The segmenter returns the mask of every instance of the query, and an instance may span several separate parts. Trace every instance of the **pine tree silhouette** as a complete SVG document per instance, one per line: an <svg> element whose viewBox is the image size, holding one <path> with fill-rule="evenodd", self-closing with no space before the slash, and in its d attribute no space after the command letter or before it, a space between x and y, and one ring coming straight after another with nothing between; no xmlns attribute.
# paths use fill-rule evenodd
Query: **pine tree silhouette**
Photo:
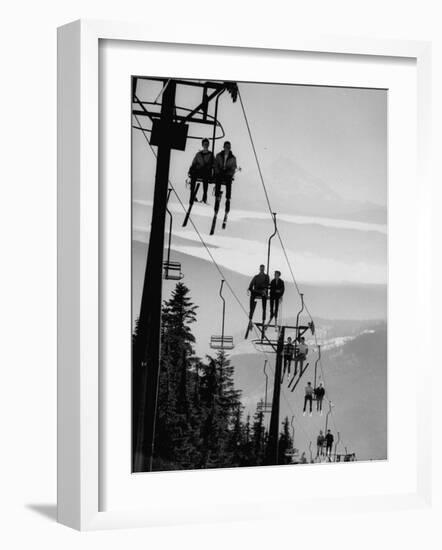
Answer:
<svg viewBox="0 0 442 550"><path fill-rule="evenodd" d="M293 444L290 433L290 427L288 417L285 418L282 424L283 428L282 432L279 437L278 454L278 464L288 464L291 460L286 456L286 452L291 449Z"/></svg>
<svg viewBox="0 0 442 550"><path fill-rule="evenodd" d="M195 428L199 431L199 423L193 417L195 411L192 402L192 384L197 376L192 365L194 361L194 352L193 345L195 339L189 326L196 321L197 306L193 304L189 295L189 290L183 283L179 282L172 293L171 298L163 304L162 327L161 365L159 382L158 405L156 427L154 469L177 469L193 467L195 450L194 435Z"/></svg>
<svg viewBox="0 0 442 550"><path fill-rule="evenodd" d="M194 347L195 339L191 328L197 317L198 306L192 302L189 289L180 281L173 291L169 300L164 302L162 311L161 352L153 470L169 470L263 465L268 435L264 425L264 412L257 410L251 423L250 416L243 422L244 407L241 402L241 391L234 387L234 367L224 351L220 349L214 357L208 355L204 361L195 356ZM287 418L280 439L280 453L283 458L289 441L288 424ZM139 377L133 372L133 387L137 388ZM138 333L138 322L136 322L133 337L135 343ZM132 402L137 406L137 391Z"/></svg>

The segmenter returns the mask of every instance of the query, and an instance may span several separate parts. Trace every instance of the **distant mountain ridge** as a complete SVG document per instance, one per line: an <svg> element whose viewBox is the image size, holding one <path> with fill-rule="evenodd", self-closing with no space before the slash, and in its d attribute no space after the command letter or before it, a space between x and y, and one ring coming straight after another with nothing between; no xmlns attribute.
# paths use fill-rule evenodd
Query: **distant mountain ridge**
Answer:
<svg viewBox="0 0 442 550"><path fill-rule="evenodd" d="M344 452L344 445L361 460L378 460L387 458L387 328L385 323L374 323L372 330L367 330L334 348L323 351L321 360L322 370L318 370L318 382L322 381L326 387L327 397L333 401L333 416L329 425L336 438L339 429L342 442L338 452ZM303 395L305 386L310 379L313 383L315 351L311 350L310 366L294 393L287 389L287 382L283 382L280 414L281 422L286 415L291 419L295 413L295 446L308 453L309 442L312 441L314 450L317 435L320 429L324 430L328 400L324 402L325 415L302 416ZM231 360L235 368L235 380L237 387L243 391L243 402L248 413L252 414L258 401L264 397L265 379L263 370L265 357L259 353L232 355ZM269 377L268 400L271 400L273 388L274 355L269 353L269 363L266 370Z"/></svg>
<svg viewBox="0 0 442 550"><path fill-rule="evenodd" d="M324 181L308 172L293 160L286 157L280 157L263 169L266 184L270 195L273 210L281 213L288 212L292 214L318 216L371 223L387 224L387 207L366 201L358 201L346 200L328 186ZM241 193L241 181L248 182L257 178L253 172L242 172L237 189ZM262 203L262 197L257 194L248 198L248 206L251 210ZM279 189L284 189L284 193L272 194L273 185ZM286 208L289 203L291 208Z"/></svg>
<svg viewBox="0 0 442 550"><path fill-rule="evenodd" d="M318 318L338 320L343 319L349 321L386 319L387 288L383 285L301 285L308 306L317 323ZM206 353L211 335L219 333L221 322L221 302L219 298L220 275L211 262L174 251L172 259L181 262L185 276L183 282L189 286L192 299L199 305L198 314L198 324L194 327L197 340L197 354ZM224 268L223 272L227 281L241 302L241 308L228 288L225 288L224 295L226 299L226 332L242 339L247 325L249 301L247 290L250 278ZM133 305L132 318L134 323L138 313L143 281L147 249L146 244L133 241L133 272L132 301ZM294 320L300 304L299 297L292 283L287 283L284 301L282 308L285 318ZM175 281L163 281L163 299L167 299L175 285ZM260 305L256 311L256 319L260 314Z"/></svg>

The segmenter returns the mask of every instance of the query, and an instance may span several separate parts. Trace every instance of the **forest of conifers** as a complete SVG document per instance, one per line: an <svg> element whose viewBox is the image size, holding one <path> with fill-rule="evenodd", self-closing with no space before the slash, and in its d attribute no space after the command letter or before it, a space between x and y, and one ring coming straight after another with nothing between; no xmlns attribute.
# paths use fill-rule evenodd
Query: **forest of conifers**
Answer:
<svg viewBox="0 0 442 550"><path fill-rule="evenodd" d="M252 418L245 416L241 398L241 391L234 386L234 366L224 351L220 350L213 356L207 356L203 359L195 356L193 345L195 341L191 326L196 320L198 306L192 303L189 289L179 281L173 291L169 300L164 302L162 311L161 362L156 420L153 470L180 470L264 465L267 434L265 427L264 413L257 410ZM279 464L289 463L285 452L292 447L288 417L282 422L279 440ZM137 325L134 334L134 341L137 336Z"/></svg>

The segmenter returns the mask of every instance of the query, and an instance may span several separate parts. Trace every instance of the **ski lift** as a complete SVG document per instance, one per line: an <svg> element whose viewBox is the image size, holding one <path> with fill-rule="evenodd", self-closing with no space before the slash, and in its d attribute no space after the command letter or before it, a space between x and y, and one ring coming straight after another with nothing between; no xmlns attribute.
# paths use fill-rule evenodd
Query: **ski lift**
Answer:
<svg viewBox="0 0 442 550"><path fill-rule="evenodd" d="M173 280L178 281L183 279L184 275L181 270L181 262L171 261L170 257L171 255L171 246L172 234L173 218L172 213L166 205L166 210L170 218L169 227L168 245L167 252L167 259L163 263L164 274L163 275L165 280ZM168 203L171 193L171 189L168 190L167 203Z"/></svg>
<svg viewBox="0 0 442 550"><path fill-rule="evenodd" d="M266 380L265 383L265 394L264 399L265 400L261 399L257 406L258 411L260 412L267 413L271 413L272 409L272 403L267 401L268 387L268 375L266 371L268 361L267 358L264 362L263 372Z"/></svg>
<svg viewBox="0 0 442 550"><path fill-rule="evenodd" d="M193 193L191 193L189 204L182 226L186 227L190 216L193 205L196 199L197 194L200 187L204 182L204 178L198 176L195 181L195 188ZM218 120L218 104L220 96L224 93L225 90L223 90L216 96L215 105L213 119L214 123L213 128L212 142L212 146L211 150L213 158L215 158L215 141L220 138L216 136L216 130L219 123ZM213 171L212 172L208 180L208 185L215 185L216 183ZM205 91L205 96L207 104L208 102L207 91ZM224 131L221 137L224 137ZM228 92L232 95L230 91ZM219 209L219 202L218 207Z"/></svg>
<svg viewBox="0 0 442 550"><path fill-rule="evenodd" d="M234 349L233 336L227 336L224 334L225 320L225 300L222 294L222 291L224 283L224 279L222 279L220 288L219 293L221 299L223 303L222 312L222 326L221 335L217 335L211 336L210 342L210 346L212 349L223 350L230 350Z"/></svg>
<svg viewBox="0 0 442 550"><path fill-rule="evenodd" d="M277 214L276 212L272 212L272 218L274 226L274 231L270 236L268 240L267 255L267 273L270 281L270 264L271 246L272 240L276 235L278 231L277 226L276 218ZM277 298L277 303L275 303L275 308L274 310L275 316L272 315L272 311L271 313L268 324L266 328L270 327L273 317L275 317L274 326L277 331L278 325L278 313L280 313L279 307L282 302L282 297Z"/></svg>
<svg viewBox="0 0 442 550"><path fill-rule="evenodd" d="M268 240L267 253L267 275L269 278L270 260L271 246L271 242L277 233L276 213L274 211L272 215L274 227L274 231L270 236ZM264 310L263 315L262 323L256 323L256 325L261 327L261 341L264 342L265 333L266 329L274 326L276 330L278 327L275 318L275 324L271 326L272 317L270 317L269 322L266 326L264 316ZM253 301L249 314L250 318L248 325L245 336L246 340L253 325L252 319L255 310L258 297ZM274 347L274 344L269 342L278 343L274 340L266 339L268 343L263 345ZM268 289L266 289L266 300L268 297ZM256 339L253 343L257 343Z"/></svg>
<svg viewBox="0 0 442 550"><path fill-rule="evenodd" d="M257 406L257 410L258 412L267 413L271 413L272 407L272 403L270 402L265 401L261 399L258 403Z"/></svg>

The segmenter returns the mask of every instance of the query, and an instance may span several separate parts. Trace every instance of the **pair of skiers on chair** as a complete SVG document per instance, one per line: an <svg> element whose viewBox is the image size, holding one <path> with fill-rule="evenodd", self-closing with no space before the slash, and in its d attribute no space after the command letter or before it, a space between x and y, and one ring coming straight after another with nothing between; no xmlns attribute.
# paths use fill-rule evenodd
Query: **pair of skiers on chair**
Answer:
<svg viewBox="0 0 442 550"><path fill-rule="evenodd" d="M266 313L266 307L268 296L270 299L270 315L269 324L274 318L276 323L278 316L279 308L279 304L285 290L284 282L281 278L281 271L275 271L273 280L271 282L269 277L265 272L265 267L262 263L259 269L259 273L254 276L251 281L248 288L248 292L250 296L249 324L251 324L256 305L257 300L261 299L262 305L263 319L263 323L265 323Z"/></svg>
<svg viewBox="0 0 442 550"><path fill-rule="evenodd" d="M207 204L207 198L209 182L214 180L215 184L215 197L221 196L221 187L223 184L226 188L226 208L228 203L230 204L233 177L237 169L237 161L231 150L231 143L228 141L225 142L222 150L214 157L213 153L209 150L209 140L206 138L202 140L202 150L196 154L190 167L188 173L190 180L190 202L198 202L196 195L197 189L196 184L199 179L203 185L203 194L201 202Z"/></svg>

